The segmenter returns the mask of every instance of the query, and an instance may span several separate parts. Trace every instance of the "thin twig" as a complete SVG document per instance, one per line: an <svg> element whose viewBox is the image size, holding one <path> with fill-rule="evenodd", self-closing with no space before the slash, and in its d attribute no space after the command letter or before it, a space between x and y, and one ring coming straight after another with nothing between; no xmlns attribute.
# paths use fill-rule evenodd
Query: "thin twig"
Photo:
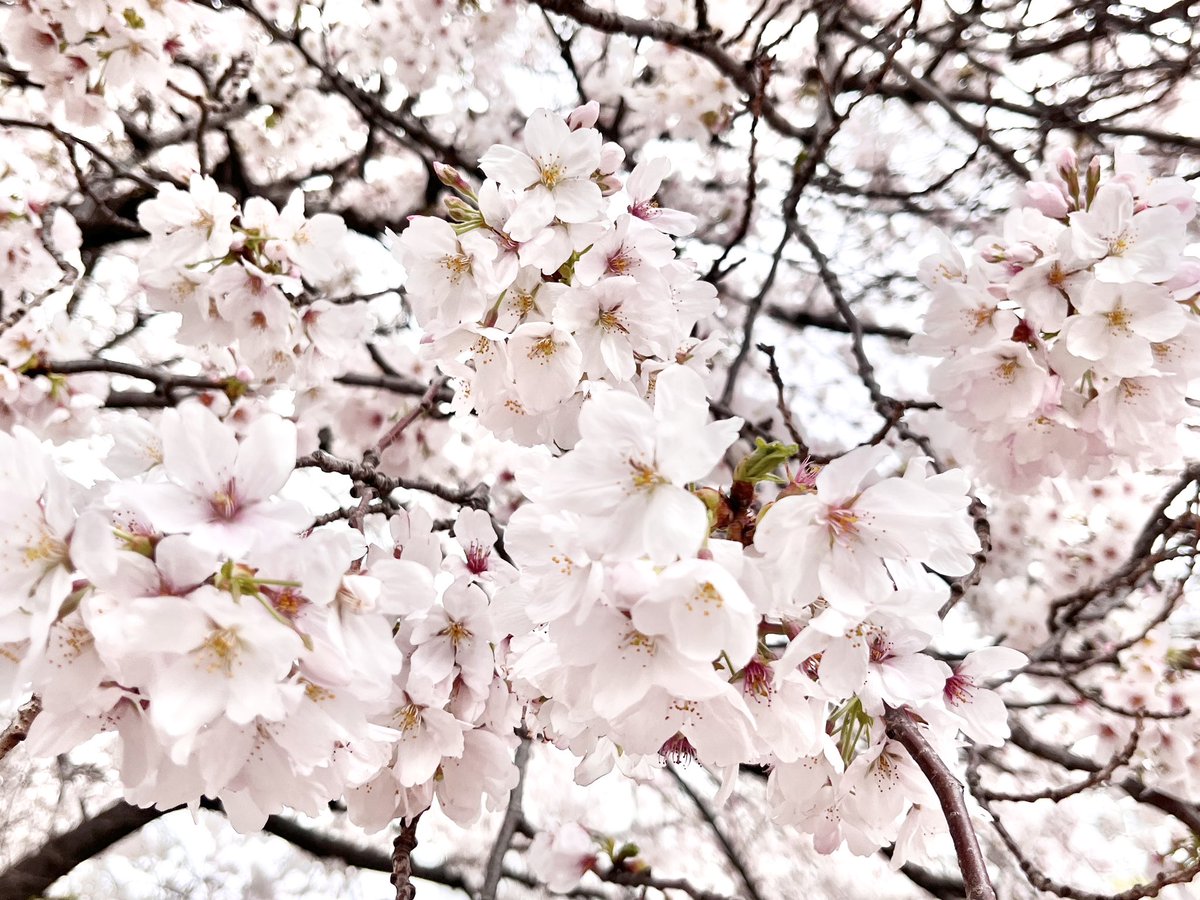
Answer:
<svg viewBox="0 0 1200 900"><path fill-rule="evenodd" d="M737 872L744 886L749 900L763 900L754 880L747 868L746 864L717 821L715 815L702 798L697 794L680 774L675 766L669 764L667 768L682 791L694 805L713 833L727 860Z"/></svg>
<svg viewBox="0 0 1200 900"><path fill-rule="evenodd" d="M518 772L518 782L511 792L506 812L486 863L484 881L479 894L480 900L495 900L497 890L503 875L503 859L509 848L523 816L522 801L531 744L529 737L523 737L517 748L514 759Z"/></svg>
<svg viewBox="0 0 1200 900"><path fill-rule="evenodd" d="M35 695L19 709L17 715L7 728L0 735L0 760L4 759L15 747L26 739L29 730L34 720L39 714L42 708L40 698Z"/></svg>

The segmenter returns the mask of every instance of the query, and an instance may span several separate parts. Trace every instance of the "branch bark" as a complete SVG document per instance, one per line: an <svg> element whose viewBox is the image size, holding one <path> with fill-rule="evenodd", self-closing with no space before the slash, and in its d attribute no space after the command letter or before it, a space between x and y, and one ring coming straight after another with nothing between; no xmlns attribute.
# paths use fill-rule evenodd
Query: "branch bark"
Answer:
<svg viewBox="0 0 1200 900"><path fill-rule="evenodd" d="M518 783L511 792L507 809L486 864L484 882L479 895L481 900L495 900L497 890L503 875L503 861L523 816L523 794L531 745L530 738L524 737L516 750L514 761L519 773Z"/></svg>
<svg viewBox="0 0 1200 900"><path fill-rule="evenodd" d="M964 884L967 900L997 900L965 801L963 787L929 743L916 724L905 711L889 708L884 717L889 736L904 746L932 786L946 818Z"/></svg>
<svg viewBox="0 0 1200 900"><path fill-rule="evenodd" d="M411 880L414 874L411 854L417 845L416 831L422 813L418 813L410 822L404 822L399 833L394 842L391 860L391 882L395 889L396 900L415 900L416 889Z"/></svg>
<svg viewBox="0 0 1200 900"><path fill-rule="evenodd" d="M34 696L18 710L16 717L4 731L0 733L0 760L4 759L15 747L26 739L29 730L34 720L41 711L41 701L39 697Z"/></svg>

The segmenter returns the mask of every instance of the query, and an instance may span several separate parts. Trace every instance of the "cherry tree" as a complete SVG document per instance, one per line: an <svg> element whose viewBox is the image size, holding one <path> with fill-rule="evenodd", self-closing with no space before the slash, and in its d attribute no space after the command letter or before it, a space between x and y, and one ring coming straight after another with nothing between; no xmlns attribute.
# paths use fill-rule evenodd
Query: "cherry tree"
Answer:
<svg viewBox="0 0 1200 900"><path fill-rule="evenodd" d="M1100 898L1189 897L1200 874L1200 725L1194 562L1200 528L1200 449L1196 442L1200 261L1194 242L1200 136L1189 136L1199 38L1192 3L632 1L17 0L0 6L0 702L3 766L91 773L82 817L32 816L6 842L0 897L32 897L157 820L222 815L239 835L271 834L307 855L389 875L395 898L437 889L477 896L789 896L801 882L851 896L857 864L895 896Z"/></svg>

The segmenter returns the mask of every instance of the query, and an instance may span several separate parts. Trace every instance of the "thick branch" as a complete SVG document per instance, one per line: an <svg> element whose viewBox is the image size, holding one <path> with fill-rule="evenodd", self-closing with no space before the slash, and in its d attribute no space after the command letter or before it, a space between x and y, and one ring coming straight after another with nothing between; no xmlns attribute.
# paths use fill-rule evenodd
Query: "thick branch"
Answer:
<svg viewBox="0 0 1200 900"><path fill-rule="evenodd" d="M967 900L996 900L997 895L990 881L985 862L965 802L962 784L957 780L926 739L914 721L902 710L888 709L885 718L888 735L905 747L932 786L945 815L964 882Z"/></svg>
<svg viewBox="0 0 1200 900"><path fill-rule="evenodd" d="M106 809L66 832L53 838L0 874L0 898L18 900L43 894L59 879L70 873L74 868L164 815L187 808L182 806L170 810L144 809L118 800ZM309 828L284 817L271 815L262 829L319 859L336 860L350 866L375 871L392 872L392 859L387 853ZM470 888L465 878L459 873L442 866L430 867L412 864L411 876L436 883L470 894ZM218 812L223 812L220 802L205 798L200 804L203 808Z"/></svg>

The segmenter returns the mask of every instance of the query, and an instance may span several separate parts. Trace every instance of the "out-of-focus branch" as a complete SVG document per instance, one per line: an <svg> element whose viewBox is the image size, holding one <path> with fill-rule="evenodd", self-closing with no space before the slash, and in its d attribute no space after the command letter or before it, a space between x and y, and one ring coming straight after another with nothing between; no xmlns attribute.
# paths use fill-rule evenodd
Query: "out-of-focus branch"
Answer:
<svg viewBox="0 0 1200 900"><path fill-rule="evenodd" d="M738 60L722 47L714 33L706 30L692 30L659 20L639 19L595 8L579 0L529 0L546 11L563 15L598 31L609 34L619 34L653 39L688 51L707 60L752 100L760 95L763 69L747 61ZM811 140L814 133L812 128L798 126L784 117L772 102L762 102L761 111L763 119L780 133L805 141Z"/></svg>
<svg viewBox="0 0 1200 900"><path fill-rule="evenodd" d="M1114 784L1135 800L1155 808L1177 819L1192 831L1200 835L1200 807L1148 786L1141 779L1129 774ZM1014 722L1011 726L1011 743L1023 750L1045 760L1076 771L1099 772L1103 767L1101 763L1039 740L1020 723Z"/></svg>
<svg viewBox="0 0 1200 900"><path fill-rule="evenodd" d="M692 788L673 765L668 765L668 769L682 792L687 796L711 830L728 862L737 872L742 882L749 900L762 900L762 896L759 892L755 882L748 869L746 862L731 842L718 822L715 815L708 805Z"/></svg>
<svg viewBox="0 0 1200 900"><path fill-rule="evenodd" d="M75 827L50 839L40 847L0 873L0 898L15 900L39 896L81 863L96 856L120 840L136 832L147 824L164 815L164 811L152 808L144 809L119 801Z"/></svg>
<svg viewBox="0 0 1200 900"><path fill-rule="evenodd" d="M164 815L187 808L182 806L167 810L137 807L122 801L118 801L68 831L54 837L0 874L0 898L18 900L41 895L80 864L98 855L114 844ZM392 860L389 854L377 849L364 847L333 835L325 834L278 815L271 815L263 830L283 839L314 857L339 861L347 865L375 871L392 872ZM470 887L462 874L443 866L429 867L411 863L411 876L440 884L470 894ZM224 811L219 802L206 798L199 803L203 808L218 812Z"/></svg>

